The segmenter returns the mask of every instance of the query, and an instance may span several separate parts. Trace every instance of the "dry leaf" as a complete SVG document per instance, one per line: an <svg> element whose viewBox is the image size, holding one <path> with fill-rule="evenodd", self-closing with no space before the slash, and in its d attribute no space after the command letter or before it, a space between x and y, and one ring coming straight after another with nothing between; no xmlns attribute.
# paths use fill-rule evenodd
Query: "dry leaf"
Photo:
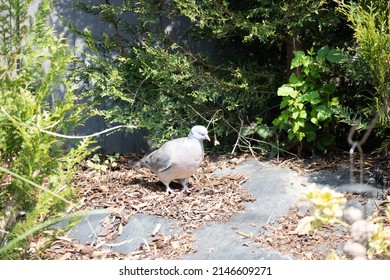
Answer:
<svg viewBox="0 0 390 280"><path fill-rule="evenodd" d="M103 229L99 234L98 232L98 236L102 237L106 236L112 232L112 228L110 227L105 229Z"/></svg>
<svg viewBox="0 0 390 280"><path fill-rule="evenodd" d="M64 254L58 259L61 260L67 260L71 258L72 254L73 253L68 252Z"/></svg>
<svg viewBox="0 0 390 280"><path fill-rule="evenodd" d="M38 250L44 245L47 240L44 236L41 236L37 241L33 242L30 243L30 247L34 248L34 249Z"/></svg>
<svg viewBox="0 0 390 280"><path fill-rule="evenodd" d="M143 202L145 203L140 203L136 205L131 205L131 207L138 211L139 211L143 208L149 205L147 204L149 203Z"/></svg>
<svg viewBox="0 0 390 280"><path fill-rule="evenodd" d="M313 222L315 218L311 216L306 216L299 221L297 226L294 232L299 235L304 235L309 234L312 229L312 222Z"/></svg>
<svg viewBox="0 0 390 280"><path fill-rule="evenodd" d="M172 241L171 244L172 248L175 249L179 249L180 247L180 242L178 241Z"/></svg>
<svg viewBox="0 0 390 280"><path fill-rule="evenodd" d="M101 224L103 227L107 227L111 222L111 218L110 216L106 216L101 222Z"/></svg>
<svg viewBox="0 0 390 280"><path fill-rule="evenodd" d="M123 231L123 225L121 222L118 226L118 236L122 235Z"/></svg>
<svg viewBox="0 0 390 280"><path fill-rule="evenodd" d="M236 233L246 238L252 238L253 236L253 235L251 232L250 234L242 232L243 231L237 230L236 229Z"/></svg>

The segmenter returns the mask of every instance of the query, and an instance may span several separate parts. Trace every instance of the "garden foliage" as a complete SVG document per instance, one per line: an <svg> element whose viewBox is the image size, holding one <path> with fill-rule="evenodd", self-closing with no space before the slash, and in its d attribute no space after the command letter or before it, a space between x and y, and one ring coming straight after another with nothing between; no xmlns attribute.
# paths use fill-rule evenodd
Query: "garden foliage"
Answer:
<svg viewBox="0 0 390 280"><path fill-rule="evenodd" d="M111 123L131 124L147 130L154 141L161 142L186 133L193 124L207 124L217 145L277 156L281 148L301 152L303 143L308 143L311 151L325 151L338 141L344 142L351 124L362 130L378 110L381 114L375 140L380 139L385 149L390 142L386 137L389 125L390 37L390 1L294 0L290 1L170 0L128 0L111 2L75 1L74 6L81 15L94 16L103 22L108 32L98 33L88 29L80 29L74 21L64 21L72 30L84 39L85 45L82 57L76 60L65 40L56 34L48 24L53 8L51 0L42 0L38 6L33 0L0 0L0 183L0 241L2 245L34 228L37 224L62 210L72 195L71 179L77 163L89 153L88 140L72 143L54 135L54 133L69 134L86 119L88 109L76 96L76 92L98 105L94 111ZM89 164L99 168L92 158ZM375 243L380 250L384 247Z"/></svg>
<svg viewBox="0 0 390 280"><path fill-rule="evenodd" d="M370 84L371 88L362 95L358 91L351 95L352 99L350 99L358 111L372 116L374 112L380 112L380 118L376 132L381 139L385 139L381 148L387 150L389 145L389 140L386 135L390 124L389 114L390 106L390 93L389 89L390 81L390 70L389 66L390 60L390 1L361 1L346 3L343 1L335 1L339 4L338 10L347 17L350 26L354 32L354 39L356 44L353 50L353 55L350 57L348 70L352 73L351 77L356 77L360 85L365 84Z"/></svg>
<svg viewBox="0 0 390 280"><path fill-rule="evenodd" d="M71 180L78 162L88 154L88 139L74 144L62 138L54 136L50 132L65 134L73 132L74 128L81 125L86 117L86 107L81 103L76 104L77 99L74 93L76 86L75 82L68 78L70 64L74 62L71 50L63 38L57 36L49 23L49 16L52 11L52 1L42 0L38 6L34 6L32 0L1 0L0 10L0 158L0 244L5 245L14 238L32 229L39 223L47 220L69 205L68 201L71 197L73 191ZM24 252L16 250L11 252L2 252L1 257L12 258Z"/></svg>
<svg viewBox="0 0 390 280"><path fill-rule="evenodd" d="M284 83L288 74L293 51L308 45L320 46L329 39L334 39L337 45L345 31L339 31L343 17L336 12L332 1L308 1L291 1L276 5L271 1L192 1L178 0L172 1L128 0L117 4L109 3L99 4L76 2L78 9L101 20L110 32L99 34L87 29L77 29L73 24L73 30L84 38L87 46L86 59L79 62L75 75L87 85L86 96L98 102L109 103L108 107L98 110L109 122L131 123L148 130L153 141L162 141L187 133L189 127L196 123L211 124L212 135L225 147L236 143L244 126L249 126L262 119L261 126L270 125L276 113L276 89ZM259 135L255 135L258 139L270 141L276 140L265 139Z"/></svg>
<svg viewBox="0 0 390 280"><path fill-rule="evenodd" d="M294 72L289 79L289 83L280 87L277 94L283 98L280 104L281 114L272 122L281 130L286 130L290 141L297 141L302 143L304 139L308 142L315 142L315 146L322 151L334 141L335 136L329 132L329 128L334 118L334 112L339 103L338 98L334 96L336 87L331 78L329 63L338 63L344 57L341 53L324 45L317 54L311 49L307 55L302 51L298 51L294 52L295 56L291 63L291 67L296 68L302 68L298 77Z"/></svg>

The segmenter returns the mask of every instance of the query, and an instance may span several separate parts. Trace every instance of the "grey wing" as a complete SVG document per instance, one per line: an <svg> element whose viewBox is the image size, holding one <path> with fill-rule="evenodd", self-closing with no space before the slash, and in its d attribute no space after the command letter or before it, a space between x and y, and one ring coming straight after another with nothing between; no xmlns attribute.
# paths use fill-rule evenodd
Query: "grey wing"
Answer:
<svg viewBox="0 0 390 280"><path fill-rule="evenodd" d="M141 163L142 163L151 169L156 172L161 172L170 168L172 164L172 158L173 148L172 143L167 142L167 143L162 146L157 150L146 156L142 159L141 158Z"/></svg>

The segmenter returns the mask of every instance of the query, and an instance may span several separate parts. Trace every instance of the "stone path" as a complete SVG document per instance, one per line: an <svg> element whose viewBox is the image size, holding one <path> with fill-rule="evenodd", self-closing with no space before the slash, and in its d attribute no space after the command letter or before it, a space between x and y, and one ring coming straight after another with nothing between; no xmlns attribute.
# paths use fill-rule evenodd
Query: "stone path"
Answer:
<svg viewBox="0 0 390 280"><path fill-rule="evenodd" d="M216 170L214 174L222 176L231 173L243 173L250 179L242 185L257 200L246 203L246 210L236 214L228 221L224 223L212 223L199 229L194 232L196 251L183 257L183 259L220 259L292 259L291 256L281 254L277 252L259 248L238 233L251 234L255 237L263 226L283 215L287 214L290 207L294 205L308 184L315 183L320 187L327 185L335 187L348 183L349 179L349 170L345 168L333 172L327 170L314 173L307 176L300 176L294 171L288 168L271 165L266 162L261 162L251 159L242 163L233 170ZM160 234L173 234L179 232L180 228L175 221L150 215L139 215L131 216L122 233L115 241L116 246L111 247L111 249L125 254L135 251L142 241L149 242L153 239L150 235L157 224L161 224ZM99 232L103 229L100 223L107 215L103 213L89 218L89 223L84 221L77 225L69 232L68 237L78 239L82 244L92 241L94 237L92 230Z"/></svg>
<svg viewBox="0 0 390 280"><path fill-rule="evenodd" d="M257 199L253 202L246 203L246 211L236 214L227 223L215 223L200 229L195 232L197 251L183 258L188 259L289 259L289 256L283 256L277 253L257 248L255 244L247 244L248 240L237 233L237 230L246 234L251 234L255 236L258 231L265 225L276 218L287 213L290 207L294 204L303 188L302 183L296 172L291 171L290 169L277 167L254 160L248 160L233 170L218 170L214 173L218 175L224 175L230 173L240 173L245 174L250 179L242 185L250 194Z"/></svg>

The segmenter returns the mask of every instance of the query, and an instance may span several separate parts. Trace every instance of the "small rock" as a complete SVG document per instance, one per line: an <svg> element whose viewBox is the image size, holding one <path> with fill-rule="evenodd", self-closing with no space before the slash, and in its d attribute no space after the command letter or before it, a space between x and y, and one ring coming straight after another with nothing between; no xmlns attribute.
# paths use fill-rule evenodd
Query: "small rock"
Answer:
<svg viewBox="0 0 390 280"><path fill-rule="evenodd" d="M374 228L373 224L365 220L359 220L355 222L354 222L351 227L351 236L353 240L360 243L360 244L364 244L371 238Z"/></svg>
<svg viewBox="0 0 390 280"><path fill-rule="evenodd" d="M362 219L363 217L362 211L359 209L353 206L350 206L343 211L343 220L347 222L348 224L352 224L357 221Z"/></svg>
<svg viewBox="0 0 390 280"><path fill-rule="evenodd" d="M344 251L349 255L355 259L366 259L366 248L361 244L357 242L350 240L349 240L345 243L344 247Z"/></svg>

